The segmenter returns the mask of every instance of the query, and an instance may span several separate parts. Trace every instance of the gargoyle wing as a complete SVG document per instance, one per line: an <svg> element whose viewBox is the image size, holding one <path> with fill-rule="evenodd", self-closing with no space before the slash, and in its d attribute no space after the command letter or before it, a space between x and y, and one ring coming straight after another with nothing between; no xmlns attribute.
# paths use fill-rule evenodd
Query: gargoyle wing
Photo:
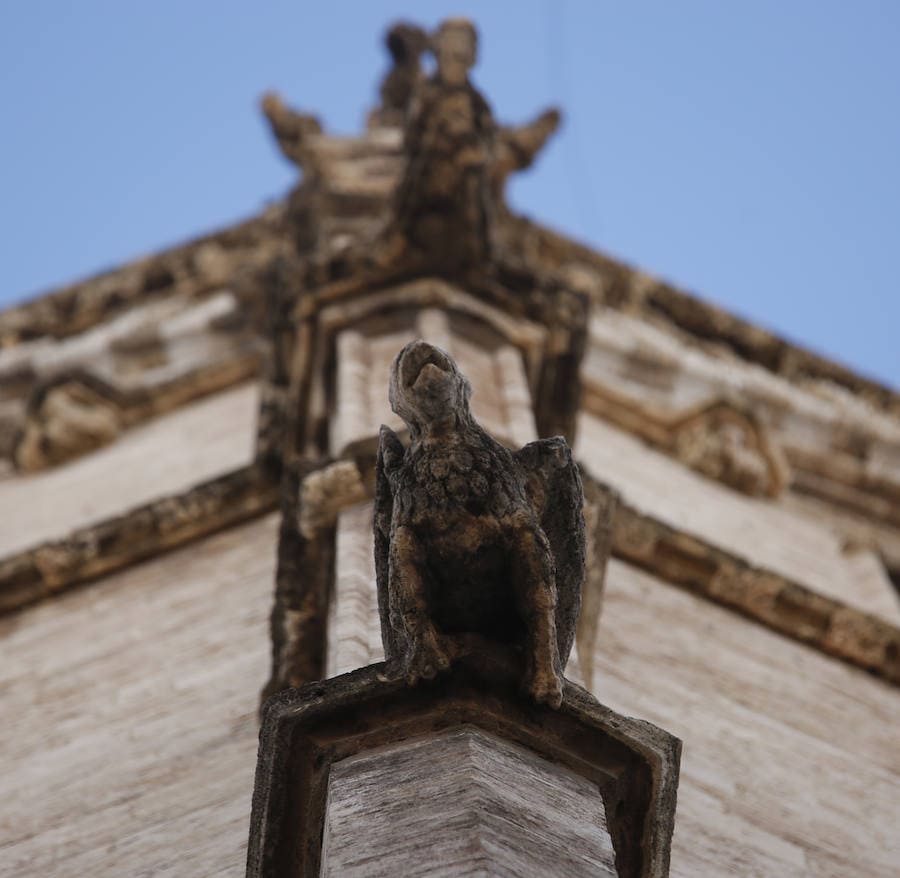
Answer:
<svg viewBox="0 0 900 878"><path fill-rule="evenodd" d="M534 441L513 454L526 473L529 498L537 512L543 529L548 539L556 566L557 608L556 614L559 650L563 665L571 650L580 609L585 560L585 532L583 512L584 498L581 478L568 445L562 437Z"/></svg>
<svg viewBox="0 0 900 878"><path fill-rule="evenodd" d="M390 540L394 500L390 475L403 460L404 448L396 433L387 426L381 425L376 464L376 477L374 511L374 554L376 573L378 606L386 661L391 661L401 654L401 645L398 641L398 635L390 622L389 575Z"/></svg>

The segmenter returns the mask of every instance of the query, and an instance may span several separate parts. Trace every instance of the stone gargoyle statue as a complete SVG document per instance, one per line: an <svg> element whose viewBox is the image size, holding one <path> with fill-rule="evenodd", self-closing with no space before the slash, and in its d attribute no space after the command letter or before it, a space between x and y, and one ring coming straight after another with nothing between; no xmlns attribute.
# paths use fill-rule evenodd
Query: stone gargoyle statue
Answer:
<svg viewBox="0 0 900 878"><path fill-rule="evenodd" d="M407 448L392 430L382 425L377 459L374 528L379 610L388 675L413 684L449 668L462 635L471 634L509 645L522 660L524 689L537 701L558 708L562 701L563 671L572 646L581 600L585 554L582 483L568 445L562 437L539 440L513 452L494 440L474 419L469 408L471 386L446 351L419 340L404 346L391 366L389 399L393 410L410 428Z"/></svg>

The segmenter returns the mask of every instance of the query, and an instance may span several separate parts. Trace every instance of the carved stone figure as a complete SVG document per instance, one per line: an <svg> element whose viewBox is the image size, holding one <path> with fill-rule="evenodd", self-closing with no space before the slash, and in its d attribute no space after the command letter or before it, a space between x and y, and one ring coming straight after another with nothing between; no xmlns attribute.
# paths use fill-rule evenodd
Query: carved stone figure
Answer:
<svg viewBox="0 0 900 878"><path fill-rule="evenodd" d="M710 478L723 482L736 490L754 496L778 497L790 480L790 471L783 453L771 439L765 427L752 411L743 409L726 400L715 400L677 420L671 427L673 453L682 462Z"/></svg>
<svg viewBox="0 0 900 878"><path fill-rule="evenodd" d="M382 635L389 675L404 676L411 685L448 668L463 635L475 635L510 645L522 655L525 687L535 700L558 708L562 698L563 670L571 649L581 601L585 545L582 483L564 438L538 440L514 452L496 442L473 418L468 405L472 387L447 353L420 340L405 346L392 363L389 395L392 408L410 428L407 449L392 430L382 426L376 467L375 554Z"/></svg>
<svg viewBox="0 0 900 878"><path fill-rule="evenodd" d="M415 91L405 130L405 147L409 163L395 197L393 226L399 240L394 246L418 251L443 267L453 269L483 262L490 251L489 180L493 159L495 125L489 106L481 94L469 81L468 74L476 59L477 37L474 26L467 19L449 19L441 24L432 41L432 48L437 64L437 72Z"/></svg>

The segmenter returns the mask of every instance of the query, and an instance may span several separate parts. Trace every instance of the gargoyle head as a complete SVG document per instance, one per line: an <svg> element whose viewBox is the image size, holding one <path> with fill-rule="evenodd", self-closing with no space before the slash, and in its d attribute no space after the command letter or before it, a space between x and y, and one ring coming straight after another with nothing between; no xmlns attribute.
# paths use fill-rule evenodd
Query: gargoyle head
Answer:
<svg viewBox="0 0 900 878"><path fill-rule="evenodd" d="M406 345L395 358L391 367L389 391L389 398L392 410L404 420L414 438L427 430L430 425L453 418L457 421L470 421L469 404L471 386L454 361L446 352L424 341L418 340Z"/></svg>

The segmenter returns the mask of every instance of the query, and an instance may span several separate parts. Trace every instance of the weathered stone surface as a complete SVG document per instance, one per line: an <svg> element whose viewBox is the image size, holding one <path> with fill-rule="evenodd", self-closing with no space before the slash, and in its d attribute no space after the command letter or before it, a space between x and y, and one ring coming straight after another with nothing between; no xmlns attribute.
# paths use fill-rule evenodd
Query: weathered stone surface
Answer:
<svg viewBox="0 0 900 878"><path fill-rule="evenodd" d="M819 393L854 396L858 402L895 418L900 416L900 393L865 377L747 321L602 252L578 243L522 217L510 217L504 228L504 240L508 246L540 255L541 263L548 269L562 269L566 266L579 266L595 276L593 302L640 319L647 324L661 327L671 336L687 341L691 347L725 350L737 360L782 377L790 384Z"/></svg>
<svg viewBox="0 0 900 878"><path fill-rule="evenodd" d="M384 660L378 611L372 528L373 504L369 502L341 510L335 528L335 564L333 586L329 607L324 677L333 677Z"/></svg>
<svg viewBox="0 0 900 878"><path fill-rule="evenodd" d="M384 679L384 665L375 665L337 678L287 691L269 701L264 713L253 805L247 875L251 878L319 876L323 825L330 771L343 759L389 744L426 737L470 725L554 761L593 783L602 796L620 878L667 875L681 745L677 739L650 724L611 713L580 688L567 682L562 708L554 712L519 695L517 662L506 652L480 649L461 655L449 673L415 688Z"/></svg>
<svg viewBox="0 0 900 878"><path fill-rule="evenodd" d="M177 293L192 297L201 297L220 288L226 276L235 279L266 264L281 244L283 206L277 205L260 215L242 223L39 297L34 300L0 312L0 348L5 349L46 337L61 339L81 333L150 300ZM231 270L225 269L226 261Z"/></svg>
<svg viewBox="0 0 900 878"><path fill-rule="evenodd" d="M394 248L410 249L439 271L457 271L466 266L484 264L491 256L493 208L489 183L497 129L487 102L467 76L475 62L477 37L473 24L464 18L443 21L433 39L433 50L437 64L436 73L416 90L405 127L406 169L395 196L388 234L387 258L392 259Z"/></svg>
<svg viewBox="0 0 900 878"><path fill-rule="evenodd" d="M513 453L491 438L472 417L469 406L472 387L446 352L419 340L402 348L391 367L389 402L409 428L409 446L405 450L393 430L382 428L376 468L375 549L382 634L389 671L413 684L447 669L452 661L454 635L474 633L515 645L522 650L524 686L536 700L558 707L562 696L563 671L573 644L584 576L584 497L578 472L564 439L538 440Z"/></svg>
<svg viewBox="0 0 900 878"><path fill-rule="evenodd" d="M374 459L341 459L318 467L296 463L282 469L280 491L282 519L278 550L278 562L270 624L272 647L272 660L269 678L262 692L262 700L288 687L295 687L326 676L327 649L335 646L327 640L327 621L330 607L336 558L335 532L342 511L374 495ZM371 511L365 530L371 534Z"/></svg>
<svg viewBox="0 0 900 878"><path fill-rule="evenodd" d="M733 608L764 625L895 683L900 681L900 628L832 598L826 598L784 575L760 565L752 565L734 553L694 537L687 555L678 529L625 503L615 518L613 554L716 602ZM15 610L185 542L274 508L277 492L265 471L239 470L198 487L76 531L67 538L44 543L0 560L0 613ZM327 607L335 511L329 498L328 509L308 513L305 520L322 522L313 543L307 546L295 525L287 527L282 580L286 606L273 609L274 682L266 694L323 676L325 611L309 607ZM586 608L602 601L602 582L595 592L597 572L606 565L600 562L589 567L581 625L596 625L597 617ZM367 492L372 492L372 461L358 475ZM598 635L578 632L579 649ZM580 660L582 678L589 683L589 663ZM355 501L359 487L354 487L346 502ZM810 627L805 617L823 620ZM588 543L601 537L591 529ZM589 490L586 516L592 517ZM378 655L367 647L370 661ZM290 507L296 522L295 499ZM800 609L809 601L810 611Z"/></svg>
<svg viewBox="0 0 900 878"><path fill-rule="evenodd" d="M267 657L266 613L274 567L277 518L269 514L100 579L88 588L72 590L0 621L0 707L4 730L0 746L3 794L0 799L0 875L7 877L112 878L119 876L234 876L244 869L258 732L255 697Z"/></svg>
<svg viewBox="0 0 900 878"><path fill-rule="evenodd" d="M354 461L344 459L310 473L300 482L299 515L298 524L301 536L308 539L314 537L319 530L333 526L340 510L366 500L369 494L363 481L359 468Z"/></svg>
<svg viewBox="0 0 900 878"><path fill-rule="evenodd" d="M461 878L487 875L514 878L544 878L549 875L617 878L614 848L607 827L604 801L597 786L586 778L527 749L469 725L364 752L336 762L329 775L321 874L346 878L373 878L402 875L411 878Z"/></svg>
<svg viewBox="0 0 900 878"><path fill-rule="evenodd" d="M590 337L584 365L584 409L636 435L710 477L746 493L774 497L783 496L787 489L825 500L837 510L845 509L897 529L900 521L900 420L878 411L868 401L831 384L810 379L801 383L742 361L720 346L699 343L639 314L622 314L595 303L590 324Z"/></svg>
<svg viewBox="0 0 900 878"><path fill-rule="evenodd" d="M594 690L594 666L593 657L600 632L602 610L605 591L608 562L612 550L615 516L620 500L619 496L605 484L599 482L582 469L581 474L584 491L584 512L586 537L585 552L585 574L582 603L576 629L579 680L589 692Z"/></svg>
<svg viewBox="0 0 900 878"><path fill-rule="evenodd" d="M334 325L336 358L334 380L333 402L328 413L330 453L336 457L358 453L361 448L376 449L379 426L384 423L396 430L404 429L402 421L391 412L384 389L394 355L405 344L418 337L447 351L456 360L479 391L472 401L474 415L496 439L511 447L519 447L537 438L529 372L540 360L547 333L530 324L522 326L505 338L489 323L490 318L501 316L473 298L450 290L445 303L455 308L430 307L429 295L420 296L421 310L403 321L399 320L380 328L381 308L368 319L345 328L333 324L336 314L322 315L322 326ZM473 311L486 320L475 340L465 333L473 323L462 324L463 315L474 317ZM424 290L447 289L445 285L435 282L416 285ZM385 310L392 305L392 295L376 294ZM409 307L416 300L402 302ZM503 330L513 329L500 323Z"/></svg>
<svg viewBox="0 0 900 878"><path fill-rule="evenodd" d="M313 116L297 112L287 107L279 96L273 92L269 92L261 99L261 108L268 121L279 148L285 157L302 169L313 172L314 155L308 146L311 137L322 133L321 123Z"/></svg>
<svg viewBox="0 0 900 878"><path fill-rule="evenodd" d="M680 827L678 875L890 875L898 854L896 843L896 701L884 684L857 671L864 666L889 680L898 655L897 631L860 609L890 618L882 556L897 578L898 538L898 396L640 273L498 209L491 220L502 257L490 272L474 271L459 288L508 312L509 322L545 325L559 360L544 372L532 371L525 344L517 342L542 436L577 409L578 338L558 331L570 298L554 294L552 273L589 295L608 334L630 344L629 320L669 343L637 347L621 361L651 413L670 391L674 416L730 396L719 391L727 384L761 421L763 432L737 436L719 418L696 421L669 449L691 468L762 498L776 494L758 435L770 437L789 462L791 485L775 502L735 495L646 450L629 457L616 442L606 454L602 435L583 459L645 470L618 520L616 553L646 571L617 563L607 631L597 636L601 686L615 694L617 708L650 716L691 740L690 809ZM224 734L208 687L184 686L218 679L208 666L186 676L183 667L211 641L226 651L241 641L240 622L259 618L251 587L233 588L232 565L221 580L205 570L200 590L179 591L186 561L167 567L168 558L128 573L134 594L117 601L113 583L75 594L4 621L3 634L18 652L5 664L5 712L16 725L6 744L14 784L6 809L16 834L0 856L14 870L101 874L105 868L209 874L233 867L244 810L235 778L246 727ZM0 343L23 351L44 332L76 342L91 324L102 330L146 305L184 296L204 311L243 270L253 273L276 253L302 259L321 246L321 265L289 275L278 334L292 336L277 367L299 385L310 380L308 353L324 365L325 381L311 389L308 413L282 385L269 384L266 413L287 413L283 434L276 418L264 418L262 449L301 451L318 467L327 453L352 459L361 477L339 482L350 499L371 490L371 463L361 447L329 446L332 339L311 316L328 303L354 306L398 287L397 278L351 277L342 255L372 236L405 168L399 128L382 126L361 138L334 138L311 130L300 132L305 190L283 225L284 205L270 211L253 241L224 234L79 285L78 294L53 297L0 316ZM308 541L296 554L297 488L285 508L281 579L304 599L285 606L284 627L309 660L295 679L321 673L328 578L349 506L337 511L321 502L322 517L304 520ZM1 375L0 448L8 456L20 439L26 389L47 377L24 357ZM143 376L168 371L174 360L150 326L111 339L109 360ZM60 590L82 574L54 544L11 560L7 582L30 576L36 556ZM167 382L132 410L151 418L169 400L232 381L217 369L197 383ZM43 435L65 437L52 407L36 413L25 449L40 466ZM62 481L45 514L56 521L72 497L109 496L103 476L86 492ZM44 483L34 480L34 495L4 518L4 537L26 534ZM252 572L250 586L264 580L257 543L214 557ZM494 204L502 184L504 129L497 127L489 179ZM621 407L619 423L636 434L657 422ZM556 123L548 113L517 141L540 140ZM52 797L33 777L54 767ZM144 527L143 509L117 534ZM203 508L189 508L181 524L203 520ZM168 727L177 746L154 749ZM222 551L221 539L188 560ZM0 493L15 496L20 481L11 478ZM96 680L122 681L113 696ZM641 503L640 485L661 499ZM222 328L245 315L221 314ZM253 276L250 291L267 289ZM122 552L123 565L141 556Z"/></svg>
<svg viewBox="0 0 900 878"><path fill-rule="evenodd" d="M846 662L840 662L704 598L702 594L668 585L662 578L614 559L609 569L601 636L596 647L595 696L618 712L642 716L672 732L684 741L670 872L672 878L703 878L707 876L815 878L892 878L900 858L900 838L894 829L900 820L900 750L897 746L900 700L898 689Z"/></svg>
<svg viewBox="0 0 900 878"><path fill-rule="evenodd" d="M331 576L334 562L333 521L323 516L313 514L308 519L321 521L322 529L309 538L304 536L298 525L306 516L299 504L302 500L301 485L306 474L306 467L296 462L283 468L280 477L280 503L281 523L279 531L274 594L270 619L271 653L272 658L269 678L261 693L261 702L274 693L322 677L325 658L325 635Z"/></svg>
<svg viewBox="0 0 900 878"><path fill-rule="evenodd" d="M691 413L673 425L673 450L676 457L688 466L749 495L777 497L785 488L789 478L789 470L783 456L756 419L736 407L720 402Z"/></svg>
<svg viewBox="0 0 900 878"><path fill-rule="evenodd" d="M298 264L283 265L274 273L272 292L281 309L271 326L273 355L264 397L259 448L261 456L284 475L283 499L286 519L316 533L310 538L285 525L273 615L273 671L265 694L323 676L325 616L331 584L334 530L312 523L317 512L299 509L298 474L317 470L332 455L352 460L371 474L377 424L373 417L373 371L383 359L384 351L408 339L407 331L423 330L429 338L449 338L467 366L484 379L485 403L495 406L489 424L504 442L531 438L539 431L552 435L572 430L578 397L578 366L586 319L586 299L580 292L564 287L558 279L529 276L534 283L514 292L486 277L461 287L431 277L371 289L372 277L360 272L345 286L329 284L309 290L291 305L291 279L303 276ZM342 365L335 367L335 351L342 355ZM333 511L325 513L325 520L333 523Z"/></svg>
<svg viewBox="0 0 900 878"><path fill-rule="evenodd" d="M0 802L0 873L12 876L44 874L60 878L119 878L124 873L229 875L244 869L258 729L254 717L255 697L267 663L266 623L278 522L272 514L117 573L0 620L0 706L6 731L0 744L5 796ZM706 876L892 876L898 848L900 757L896 744L900 699L889 683L634 567L611 561L596 657L595 695L618 713L645 717L685 740L670 875L679 878Z"/></svg>
<svg viewBox="0 0 900 878"><path fill-rule="evenodd" d="M334 526L335 560L332 589L328 608L327 653L323 676L335 676L384 659L378 611L372 528L373 503L367 502L348 506L338 513ZM582 607L578 620L575 641L577 661L572 653L565 670L566 676L591 690L593 683L593 658L601 628L601 617L607 565L612 539L611 523L617 500L616 495L605 486L582 474L585 493L586 555Z"/></svg>
<svg viewBox="0 0 900 878"><path fill-rule="evenodd" d="M521 126L501 126L498 131L494 160L491 170L491 184L494 200L499 210L505 210L504 192L506 181L512 173L529 168L538 156L548 140L557 130L561 120L561 113L556 107L543 112L531 122Z"/></svg>
<svg viewBox="0 0 900 878"><path fill-rule="evenodd" d="M37 471L103 446L113 441L122 429L122 417L116 405L93 387L89 381L67 378L43 389L39 398L33 398L12 455L19 469L26 472Z"/></svg>

